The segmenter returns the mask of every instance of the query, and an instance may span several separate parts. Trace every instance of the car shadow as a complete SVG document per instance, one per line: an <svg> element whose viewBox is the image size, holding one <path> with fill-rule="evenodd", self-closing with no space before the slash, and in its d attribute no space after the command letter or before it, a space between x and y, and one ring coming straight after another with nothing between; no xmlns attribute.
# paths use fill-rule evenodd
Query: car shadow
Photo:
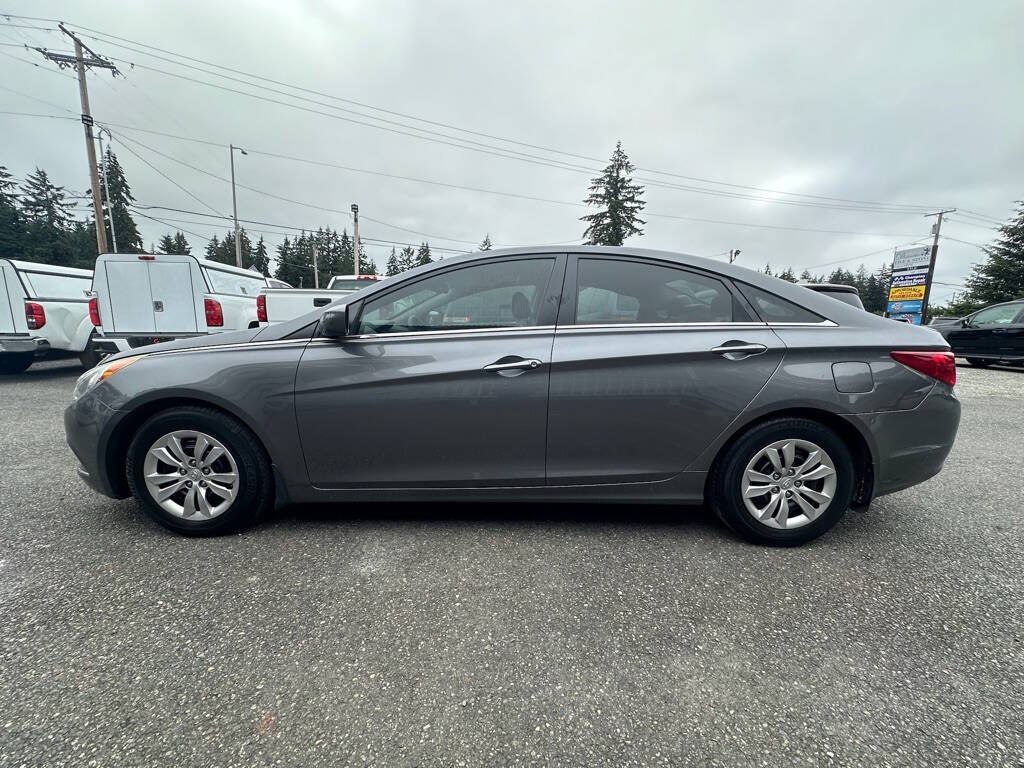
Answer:
<svg viewBox="0 0 1024 768"><path fill-rule="evenodd" d="M326 524L345 522L431 522L473 525L495 523L530 524L596 524L625 526L669 526L708 531L717 536L729 535L712 511L705 506L645 505L577 503L524 503L460 502L391 502L330 504L326 503L294 505L281 508L267 515L260 526Z"/></svg>
<svg viewBox="0 0 1024 768"><path fill-rule="evenodd" d="M981 368L965 362L957 362L956 364L957 368L979 370L994 370L1020 374L1024 374L1024 365L1019 366L1005 365L993 365L986 368Z"/></svg>
<svg viewBox="0 0 1024 768"><path fill-rule="evenodd" d="M0 384L4 383L35 382L48 381L71 377L77 377L86 371L76 358L58 361L46 360L46 364L35 363L25 371L17 374L6 374L0 375Z"/></svg>

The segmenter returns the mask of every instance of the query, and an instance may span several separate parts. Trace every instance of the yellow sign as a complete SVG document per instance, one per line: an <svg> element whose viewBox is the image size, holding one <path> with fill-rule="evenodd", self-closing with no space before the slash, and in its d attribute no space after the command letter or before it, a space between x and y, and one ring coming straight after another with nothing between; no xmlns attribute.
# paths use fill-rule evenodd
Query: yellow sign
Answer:
<svg viewBox="0 0 1024 768"><path fill-rule="evenodd" d="M925 285L917 285L915 286L891 287L889 295L889 301L898 301L921 300L924 298L925 290Z"/></svg>

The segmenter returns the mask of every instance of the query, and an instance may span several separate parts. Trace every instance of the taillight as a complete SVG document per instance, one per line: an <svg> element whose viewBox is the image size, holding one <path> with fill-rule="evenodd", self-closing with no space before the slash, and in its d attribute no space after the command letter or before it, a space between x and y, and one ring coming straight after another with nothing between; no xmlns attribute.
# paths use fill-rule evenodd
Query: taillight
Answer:
<svg viewBox="0 0 1024 768"><path fill-rule="evenodd" d="M206 322L207 327L222 327L224 323L223 313L221 305L218 301L210 298L205 298L204 302Z"/></svg>
<svg viewBox="0 0 1024 768"><path fill-rule="evenodd" d="M260 322L269 322L268 319L266 303L266 296L263 294L259 294L256 299L257 307L257 320Z"/></svg>
<svg viewBox="0 0 1024 768"><path fill-rule="evenodd" d="M889 354L894 360L916 371L953 387L956 381L956 370L954 354L950 351L937 352L915 351L894 351Z"/></svg>
<svg viewBox="0 0 1024 768"><path fill-rule="evenodd" d="M43 306L35 302L27 302L25 304L25 310L27 325L29 329L34 330L42 328L46 322L45 312Z"/></svg>
<svg viewBox="0 0 1024 768"><path fill-rule="evenodd" d="M93 326L99 327L101 324L98 306L98 298L89 298L88 307L90 321Z"/></svg>

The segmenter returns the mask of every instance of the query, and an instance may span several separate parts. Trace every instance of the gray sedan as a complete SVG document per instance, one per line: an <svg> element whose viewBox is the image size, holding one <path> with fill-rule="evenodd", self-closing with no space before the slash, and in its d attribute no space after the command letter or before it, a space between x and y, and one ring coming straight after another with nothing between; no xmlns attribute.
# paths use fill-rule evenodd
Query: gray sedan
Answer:
<svg viewBox="0 0 1024 768"><path fill-rule="evenodd" d="M134 495L158 523L186 535L214 534L246 527L277 504L379 500L513 500L708 503L733 531L754 542L784 546L807 542L833 527L849 507L865 507L875 497L920 483L939 472L955 438L960 414L953 358L944 340L934 330L892 323L803 288L735 266L678 254L627 248L573 248L566 252L524 249L477 253L421 267L345 296L328 307L281 325L156 345L109 358L79 379L64 425L85 482L115 499Z"/></svg>

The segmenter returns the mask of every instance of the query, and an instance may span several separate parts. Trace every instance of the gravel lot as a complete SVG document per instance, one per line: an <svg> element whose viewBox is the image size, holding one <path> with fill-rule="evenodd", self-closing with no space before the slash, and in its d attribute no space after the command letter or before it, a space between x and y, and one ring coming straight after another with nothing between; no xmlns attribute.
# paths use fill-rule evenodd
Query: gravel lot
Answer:
<svg viewBox="0 0 1024 768"><path fill-rule="evenodd" d="M0 766L171 766L790 765L1024 765L1024 369L958 369L965 414L957 444L942 474L925 485L881 499L866 513L851 513L831 534L800 550L769 550L743 544L701 511L621 507L373 506L285 511L245 535L212 540L179 539L149 522L133 502L106 501L78 483L60 419L78 372L73 361L53 361L0 383Z"/></svg>

